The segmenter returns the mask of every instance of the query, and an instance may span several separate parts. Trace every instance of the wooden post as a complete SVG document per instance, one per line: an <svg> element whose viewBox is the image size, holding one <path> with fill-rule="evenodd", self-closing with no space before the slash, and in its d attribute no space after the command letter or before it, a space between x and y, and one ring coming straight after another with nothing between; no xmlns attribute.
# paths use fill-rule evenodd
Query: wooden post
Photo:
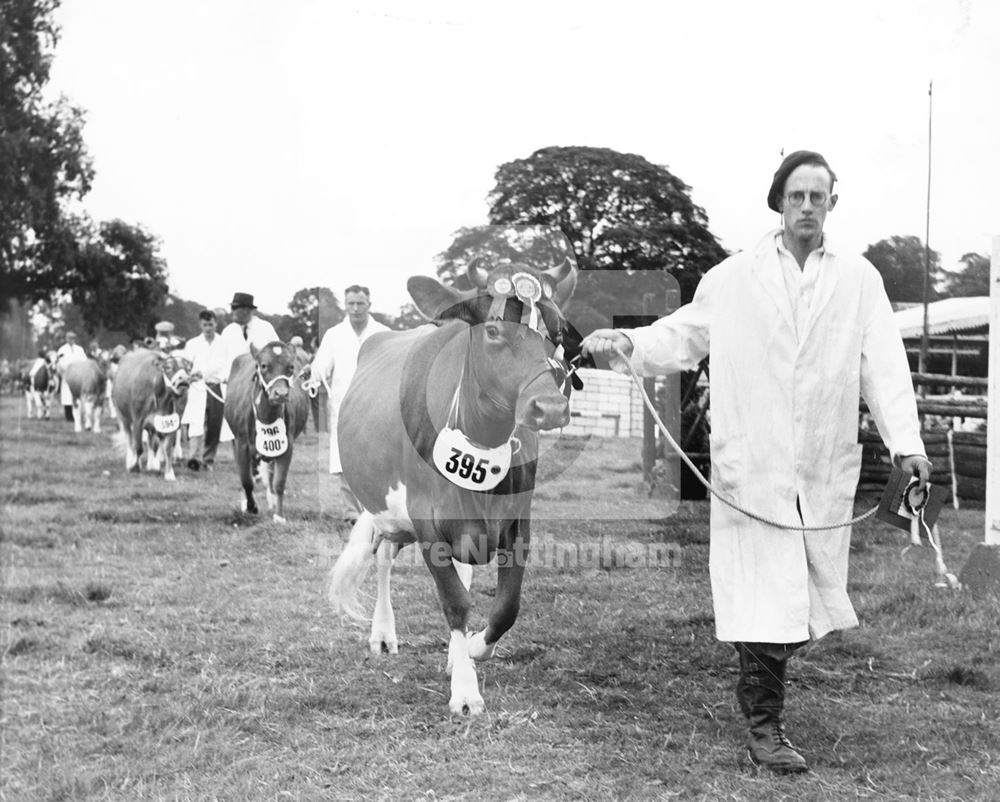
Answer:
<svg viewBox="0 0 1000 802"><path fill-rule="evenodd" d="M1000 235L994 236L990 278L990 314L989 337L990 341L988 379L986 499L984 543L974 549L962 571L961 584L974 592L990 592L1000 594Z"/></svg>

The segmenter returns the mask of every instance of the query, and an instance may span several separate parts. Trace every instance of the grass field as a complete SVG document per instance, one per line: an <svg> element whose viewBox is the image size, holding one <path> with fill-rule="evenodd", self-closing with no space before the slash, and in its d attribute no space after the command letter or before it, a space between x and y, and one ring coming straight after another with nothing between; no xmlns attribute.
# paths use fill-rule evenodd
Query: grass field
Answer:
<svg viewBox="0 0 1000 802"><path fill-rule="evenodd" d="M3 694L0 793L6 800L591 799L1000 799L1000 603L933 588L933 558L927 550L902 555L903 535L877 522L856 527L850 587L863 627L826 637L792 660L788 720L791 738L804 747L814 771L798 778L751 776L736 765L744 728L733 694L735 652L714 639L707 567L707 503L685 503L669 518L662 503L639 499L638 443L625 441L591 442L561 474L543 481L536 499L535 548L555 544L626 547L640 556L653 544L667 544L678 559L653 567L628 567L618 558L576 567L544 560L529 566L520 618L491 661L478 665L487 712L474 720L449 716L445 626L426 568L403 559L393 581L401 653L395 658L367 654L367 631L337 620L325 603L325 575L345 533L326 474L324 439L309 431L298 444L286 501L287 526L237 513L238 481L228 452L214 474L179 472L174 485L149 475L127 475L110 433L76 435L65 421L25 421L15 398L1 398L3 517ZM982 508L943 513L942 530L949 567L957 573L983 532ZM475 623L480 626L491 601L493 578L485 567L474 577Z"/></svg>

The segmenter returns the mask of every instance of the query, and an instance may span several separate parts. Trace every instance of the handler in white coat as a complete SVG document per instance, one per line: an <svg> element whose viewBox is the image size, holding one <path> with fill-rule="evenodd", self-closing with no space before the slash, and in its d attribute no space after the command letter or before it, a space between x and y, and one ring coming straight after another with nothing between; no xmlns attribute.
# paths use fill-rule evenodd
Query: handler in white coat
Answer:
<svg viewBox="0 0 1000 802"><path fill-rule="evenodd" d="M64 409L64 414L67 421L73 421L73 397L68 383L64 379L66 370L69 365L78 362L86 361L88 357L85 351L77 342L77 336L75 332L69 330L65 335L65 341L56 352L56 369L60 379L60 399Z"/></svg>
<svg viewBox="0 0 1000 802"><path fill-rule="evenodd" d="M782 228L767 234L753 249L730 257L703 276L692 302L648 327L629 330L597 330L585 339L582 351L607 356L616 370L627 369L614 350L620 348L640 375L653 376L693 368L710 355L712 481L717 490L745 508L784 524L822 525L851 520L861 460L858 430L859 393L867 401L883 438L900 467L926 484L931 470L923 446L908 363L880 275L865 258L844 253L823 232L826 216L836 205L835 175L820 153L799 150L782 161L768 195L768 206L782 215ZM752 764L782 771L806 771L806 762L785 738L782 723L785 663L794 649L833 630L856 626L858 621L847 594L850 527L814 532L780 529L753 520L711 498L710 573L718 640L734 642L741 661L737 697L750 725L746 756Z"/></svg>
<svg viewBox="0 0 1000 802"><path fill-rule="evenodd" d="M324 334L311 364L310 374L313 381L320 381L327 385L329 396L328 402L330 438L329 472L339 477L342 473L337 434L337 426L340 405L354 375L361 346L373 333L389 330L370 316L370 292L367 287L352 285L345 290L345 304L347 316L343 321L327 330ZM340 478L341 492L348 507L346 518L353 519L361 509L360 504Z"/></svg>

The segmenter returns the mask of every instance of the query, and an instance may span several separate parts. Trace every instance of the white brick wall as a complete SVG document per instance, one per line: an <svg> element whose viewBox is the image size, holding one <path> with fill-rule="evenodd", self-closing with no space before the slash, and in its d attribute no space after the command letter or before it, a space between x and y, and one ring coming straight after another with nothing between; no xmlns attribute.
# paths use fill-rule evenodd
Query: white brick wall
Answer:
<svg viewBox="0 0 1000 802"><path fill-rule="evenodd" d="M562 430L565 434L628 437L643 437L643 401L630 376L618 374L608 370L582 369L578 373L584 384L582 392L574 390L570 398L571 418L569 425Z"/></svg>

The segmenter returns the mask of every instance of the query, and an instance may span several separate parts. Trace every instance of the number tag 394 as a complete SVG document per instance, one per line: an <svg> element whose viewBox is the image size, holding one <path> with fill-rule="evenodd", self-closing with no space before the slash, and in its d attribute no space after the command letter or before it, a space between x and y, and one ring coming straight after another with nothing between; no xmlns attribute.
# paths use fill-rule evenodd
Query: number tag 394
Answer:
<svg viewBox="0 0 1000 802"><path fill-rule="evenodd" d="M180 416L176 413L166 415L155 415L153 419L154 428L158 434L164 435L172 433L178 430L180 425Z"/></svg>
<svg viewBox="0 0 1000 802"><path fill-rule="evenodd" d="M494 448L483 447L472 442L461 430L445 427L439 434L435 442L432 457L435 466L440 473L453 484L464 489L482 491L494 489L509 472L512 454L511 441Z"/></svg>
<svg viewBox="0 0 1000 802"><path fill-rule="evenodd" d="M288 447L288 439L285 421L280 418L272 423L266 424L255 420L256 428L255 446L258 453L265 459L275 458L284 454Z"/></svg>

